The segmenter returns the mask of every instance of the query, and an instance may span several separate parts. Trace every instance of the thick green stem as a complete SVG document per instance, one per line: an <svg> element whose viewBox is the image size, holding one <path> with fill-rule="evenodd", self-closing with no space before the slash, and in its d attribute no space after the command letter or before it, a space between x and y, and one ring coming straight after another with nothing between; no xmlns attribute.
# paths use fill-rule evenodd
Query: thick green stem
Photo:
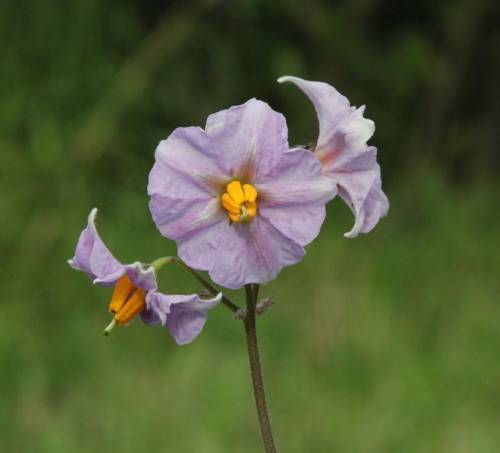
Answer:
<svg viewBox="0 0 500 453"><path fill-rule="evenodd" d="M266 453L276 453L276 449L273 437L269 415L267 406L259 354L256 327L256 303L259 287L258 285L245 285L247 312L244 321L246 336L248 353L252 379L253 389L260 429Z"/></svg>

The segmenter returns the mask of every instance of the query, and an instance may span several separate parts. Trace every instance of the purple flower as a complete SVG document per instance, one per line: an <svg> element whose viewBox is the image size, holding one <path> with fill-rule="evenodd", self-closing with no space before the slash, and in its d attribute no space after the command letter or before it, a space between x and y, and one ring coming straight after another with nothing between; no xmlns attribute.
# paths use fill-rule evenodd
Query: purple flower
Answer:
<svg viewBox="0 0 500 453"><path fill-rule="evenodd" d="M95 219L98 211L95 207L89 214L87 227L81 233L76 247L75 256L67 262L75 269L87 273L94 283L103 286L115 285L115 288L109 306L109 310L113 313L115 322L120 325L125 325L131 322L139 313L145 323L149 325L160 323L168 329L175 340L179 344L185 344L194 340L201 331L206 320L208 310L220 302L222 293L211 299L202 299L196 294L184 296L176 295L166 295L157 291L158 288L154 266L147 266L139 262L124 265L115 258L100 238L95 226Z"/></svg>
<svg viewBox="0 0 500 453"><path fill-rule="evenodd" d="M355 218L355 223L352 229L344 236L351 238L356 237L360 232L366 233L372 230L381 218L387 214L389 207L389 202L381 187L381 174L380 167L376 160L377 152L376 147L366 145L374 132L375 128L374 122L363 117L365 106L359 108L351 107L348 99L340 94L336 89L326 83L307 81L296 77L286 76L277 80L281 83L290 82L295 84L307 95L314 105L319 121L319 135L315 149L315 153L321 162L326 175L331 177L338 184L338 193L353 211Z"/></svg>
<svg viewBox="0 0 500 453"><path fill-rule="evenodd" d="M304 255L304 246L313 240L319 232L325 216L325 204L336 195L336 184L322 174L321 164L313 154L301 148L288 149L286 119L263 102L253 99L242 105L229 108L209 116L204 130L198 127L177 128L167 139L160 142L155 153L156 160L149 177L150 210L157 227L163 235L177 242L179 256L191 267L208 271L214 281L226 287L235 289L250 283L264 283L274 278L284 266L298 263Z"/></svg>

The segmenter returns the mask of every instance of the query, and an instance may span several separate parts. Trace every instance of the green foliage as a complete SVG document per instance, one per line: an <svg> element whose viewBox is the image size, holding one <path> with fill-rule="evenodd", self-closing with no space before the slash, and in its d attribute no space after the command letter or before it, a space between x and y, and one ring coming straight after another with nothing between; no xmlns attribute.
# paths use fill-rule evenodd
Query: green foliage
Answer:
<svg viewBox="0 0 500 453"><path fill-rule="evenodd" d="M0 68L0 248L2 255L0 318L0 452L162 451L216 453L223 451L256 452L260 447L245 354L242 326L222 306L212 312L204 334L192 346L176 347L163 329L148 329L138 322L106 339L99 334L108 321L106 306L109 291L93 287L66 265L91 206L100 207L99 229L121 260L149 259L175 252L175 246L157 233L149 214L145 189L156 143L178 125L202 124L208 114L256 95L287 115L292 143L307 143L315 138L316 125L313 110L298 90L276 84L274 79L286 73L330 81L358 105L365 103L378 128L373 144L378 145L392 210L372 234L348 241L341 235L351 227L351 215L339 200L332 204L321 237L309 247L304 263L283 271L279 279L261 290L277 303L259 322L270 405L280 452L492 452L500 448L498 385L500 379L499 278L498 232L500 228L496 174L498 142L498 61L491 65L499 32L492 24L493 1L432 4L409 2L324 2L246 1L173 4L87 0L65 2L23 1L0 4L0 37L4 46ZM167 291L195 290L194 282L174 268L162 273L162 287Z"/></svg>

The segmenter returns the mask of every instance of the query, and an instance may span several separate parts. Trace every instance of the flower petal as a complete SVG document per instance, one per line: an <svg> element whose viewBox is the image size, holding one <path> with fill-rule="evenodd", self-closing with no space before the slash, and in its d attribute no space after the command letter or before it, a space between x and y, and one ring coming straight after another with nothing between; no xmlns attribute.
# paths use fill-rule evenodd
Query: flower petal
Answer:
<svg viewBox="0 0 500 453"><path fill-rule="evenodd" d="M77 270L87 273L94 283L98 284L107 285L111 284L118 280L125 272L124 266L116 259L105 245L97 232L95 225L95 220L97 213L97 208L93 208L89 214L87 227L81 233L77 244L74 257L68 261L71 267Z"/></svg>
<svg viewBox="0 0 500 453"><path fill-rule="evenodd" d="M166 237L176 240L196 229L212 222L218 211L223 212L217 200L218 192L223 183L221 179L227 179L222 169L217 167L216 160L209 153L210 148L208 139L202 129L194 127L176 129L169 137L158 145L155 155L155 163L149 175L148 193L150 197L150 209L154 220L161 233Z"/></svg>
<svg viewBox="0 0 500 453"><path fill-rule="evenodd" d="M351 231L345 234L345 237L352 238L356 237L360 232L367 233L372 230L381 218L387 215L389 204L387 197L382 190L380 166L377 164L373 170L357 171L350 173L336 173L335 177L339 187L339 194L349 206L355 215L355 223Z"/></svg>
<svg viewBox="0 0 500 453"><path fill-rule="evenodd" d="M203 328L208 316L208 310L214 307L221 301L222 293L211 299L201 299L199 295L195 294L189 295L167 295L154 291L147 294L146 302L149 308L141 315L144 322L151 325L160 323L167 328L176 342L181 345L192 342L200 333Z"/></svg>
<svg viewBox="0 0 500 453"><path fill-rule="evenodd" d="M315 239L319 233L326 215L326 210L324 205L314 205L301 204L297 205L289 205L285 208L270 206L261 206L260 213L263 217L267 218L272 225L282 233L300 245L305 246Z"/></svg>
<svg viewBox="0 0 500 453"><path fill-rule="evenodd" d="M224 213L213 222L197 229L190 234L176 241L178 248L177 252L180 258L191 267L201 270L209 270L214 264L219 243L223 241L226 234L226 229L229 223L227 216Z"/></svg>
<svg viewBox="0 0 500 453"><path fill-rule="evenodd" d="M149 176L148 193L150 197L149 206L155 223L162 234L171 239L178 240L201 228L208 226L215 222L223 213L218 197L218 191L223 184L220 180L223 171L217 167L215 160L209 153L210 146L205 134L200 128L190 127L176 129L167 140L162 141L158 146L155 156L156 160Z"/></svg>
<svg viewBox="0 0 500 453"><path fill-rule="evenodd" d="M214 182L220 178L225 167L218 165L217 158L220 152L210 146L210 139L202 128L196 127L182 127L174 130L167 139L160 142L155 151L155 159L157 164L162 165L161 170L169 172L168 179L164 173L157 179L150 180L150 191L155 192L173 191L181 195L198 196L206 196L206 192L213 192ZM181 184L176 185L179 177Z"/></svg>
<svg viewBox="0 0 500 453"><path fill-rule="evenodd" d="M273 226L302 246L311 242L319 232L325 217L325 210L324 205L335 196L337 190L335 181L323 174L321 166L317 158L309 151L302 149L294 149L284 155L280 163L273 169L273 173L265 183L258 185L259 197L259 213L270 221Z"/></svg>
<svg viewBox="0 0 500 453"><path fill-rule="evenodd" d="M370 139L374 132L375 126L373 121L363 117L364 106L358 109L352 108L350 113L342 120L327 143L321 148L316 148L315 153L320 160L326 173L333 173L337 171L342 171L347 164L352 172L351 161L362 157L367 151L369 147L366 142ZM369 164L366 158L362 159L366 161L361 168L365 170L369 168L374 168L376 163L376 154Z"/></svg>
<svg viewBox="0 0 500 453"><path fill-rule="evenodd" d="M301 148L295 148L284 154L281 160L273 169L256 187L259 194L259 202L269 206L280 206L293 203L323 205L334 197L336 193L335 183L329 178L323 175L321 164L312 152Z"/></svg>
<svg viewBox="0 0 500 453"><path fill-rule="evenodd" d="M313 103L317 113L320 126L320 133L315 150L315 154L321 162L325 173L337 182L339 194L350 207L355 215L356 221L351 231L345 234L346 237L355 237L361 232L365 233L370 231L377 223L379 219L387 214L389 206L389 202L381 187L380 168L376 160L376 148L368 146L367 142L376 130L374 122L364 117L365 106L357 108L349 106L349 101L328 84L317 82L312 82L293 77L282 77L279 82L291 81L297 85L310 99Z"/></svg>
<svg viewBox="0 0 500 453"><path fill-rule="evenodd" d="M248 182L252 180L254 175L263 175L270 171L279 160L281 156L288 148L287 136L288 132L285 119L282 114L275 111L266 103L252 98L244 104L220 111L207 117L206 132L210 139L212 149L217 151L219 165L224 168L226 172L230 177Z"/></svg>
<svg viewBox="0 0 500 453"><path fill-rule="evenodd" d="M291 82L298 86L309 98L315 107L319 122L319 135L316 147L319 149L326 145L331 138L337 126L350 112L350 105L349 100L338 92L335 88L328 84L323 82L309 81L296 77L290 76L285 76L278 79L278 83Z"/></svg>
<svg viewBox="0 0 500 453"><path fill-rule="evenodd" d="M124 266L127 274L130 279L135 286L145 290L146 291L152 291L157 289L157 285L156 272L152 266L146 266L142 263L137 261L135 262Z"/></svg>
<svg viewBox="0 0 500 453"><path fill-rule="evenodd" d="M297 263L302 259L304 252L303 247L279 231L264 217L256 216L249 224L224 224L223 237L218 246L214 260L213 267L209 270L209 274L213 281L227 288L236 289L250 283L265 283L273 279L283 267Z"/></svg>

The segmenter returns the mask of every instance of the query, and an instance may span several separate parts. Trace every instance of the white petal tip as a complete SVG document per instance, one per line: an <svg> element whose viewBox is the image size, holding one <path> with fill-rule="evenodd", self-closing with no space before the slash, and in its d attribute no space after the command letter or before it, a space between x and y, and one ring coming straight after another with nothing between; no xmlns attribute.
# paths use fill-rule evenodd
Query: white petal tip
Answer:
<svg viewBox="0 0 500 453"><path fill-rule="evenodd" d="M292 81L293 77L291 76L281 76L283 77L279 77L277 80L278 83L282 83Z"/></svg>
<svg viewBox="0 0 500 453"><path fill-rule="evenodd" d="M352 229L349 232L345 233L344 232L344 237L350 239L356 238L359 235L360 231L360 222L356 222Z"/></svg>
<svg viewBox="0 0 500 453"><path fill-rule="evenodd" d="M88 222L92 224L95 224L95 220L97 215L98 210L95 206L90 212L88 218Z"/></svg>

